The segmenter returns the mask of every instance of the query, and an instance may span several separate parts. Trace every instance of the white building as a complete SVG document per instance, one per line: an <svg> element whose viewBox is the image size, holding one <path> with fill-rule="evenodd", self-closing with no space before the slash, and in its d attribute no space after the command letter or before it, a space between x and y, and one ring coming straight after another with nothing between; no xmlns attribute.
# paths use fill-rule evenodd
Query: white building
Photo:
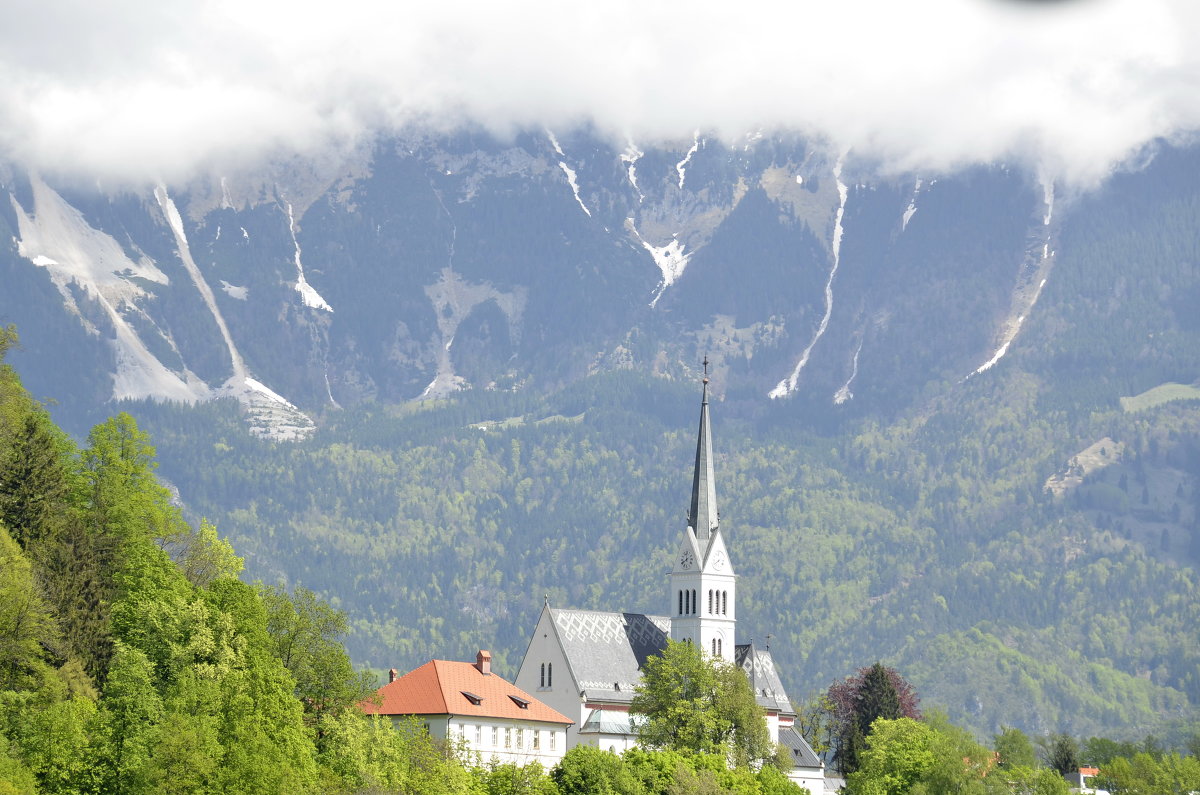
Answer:
<svg viewBox="0 0 1200 795"><path fill-rule="evenodd" d="M475 664L435 659L400 677L392 670L389 683L379 689L380 703L362 702L364 713L390 716L395 723L412 718L420 719L432 737L462 742L467 751L467 763L481 764L493 761L525 765L535 761L548 770L559 762L567 749L566 730L573 720L490 671L491 654L480 650Z"/></svg>
<svg viewBox="0 0 1200 795"><path fill-rule="evenodd" d="M704 383L688 526L683 531L671 571L667 574L667 615L559 609L544 605L515 681L574 722L567 732L567 745L588 744L619 753L636 744L636 726L632 725L628 709L645 659L663 650L667 638L692 642L711 655L732 662L745 670L760 706L764 708L771 737L791 749L794 766L788 777L817 795L825 791L824 766L795 727L795 716L769 649L735 643L737 579L720 526L711 438L706 374Z"/></svg>

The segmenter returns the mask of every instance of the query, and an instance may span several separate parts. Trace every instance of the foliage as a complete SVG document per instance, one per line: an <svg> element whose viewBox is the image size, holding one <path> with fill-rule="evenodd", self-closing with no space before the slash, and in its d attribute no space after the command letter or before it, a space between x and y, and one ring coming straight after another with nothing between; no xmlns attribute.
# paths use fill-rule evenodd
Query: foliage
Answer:
<svg viewBox="0 0 1200 795"><path fill-rule="evenodd" d="M847 776L848 791L853 795L898 795L911 792L914 786L925 777L934 764L933 739L934 732L928 725L910 718L882 719L872 725L867 745L860 754L859 767Z"/></svg>
<svg viewBox="0 0 1200 795"><path fill-rule="evenodd" d="M847 775L857 769L859 755L875 721L879 719L894 720L902 717L920 719L916 690L896 671L877 662L871 666L862 668L853 675L831 685L826 695L826 703L832 705L831 719L833 724L832 735L835 742L834 760L843 774Z"/></svg>
<svg viewBox="0 0 1200 795"><path fill-rule="evenodd" d="M862 754L860 768L848 777L848 789L851 795L877 795L907 793L914 795L938 795L951 792L978 795L1067 795L1068 789L1065 780L1056 771L1017 765L1000 766L995 753L976 742L969 732L950 723L943 713L934 712L921 721L904 718L893 720L880 719L873 726Z"/></svg>
<svg viewBox="0 0 1200 795"><path fill-rule="evenodd" d="M775 757L775 750L770 742L762 709L758 706L744 672L724 660L708 656L694 644L669 640L662 653L648 658L643 667L642 678L630 707L630 713L645 718L639 730L639 742L647 748L724 755L736 765L760 764Z"/></svg>
<svg viewBox="0 0 1200 795"><path fill-rule="evenodd" d="M1059 732L1044 738L1039 738L1042 744L1042 752L1043 760L1046 766L1062 774L1077 772L1080 765L1080 752L1079 745L1076 739L1067 734Z"/></svg>
<svg viewBox="0 0 1200 795"><path fill-rule="evenodd" d="M1099 774L1093 781L1094 785L1107 790L1116 795L1183 795L1200 790L1200 760L1193 756L1180 756L1177 752L1157 757L1141 751L1131 758L1119 757L1102 766Z"/></svg>
<svg viewBox="0 0 1200 795"><path fill-rule="evenodd" d="M806 795L807 791L792 783L775 767L766 765L757 770L744 767L729 767L725 758L721 755L672 751L632 749L619 756L590 746L579 745L567 752L550 775L561 795L603 793L611 795L684 795L691 793L754 795Z"/></svg>
<svg viewBox="0 0 1200 795"><path fill-rule="evenodd" d="M1027 768L1036 767L1038 763L1037 756L1033 744L1025 733L1015 727L1001 727L1001 732L993 737L993 746L998 756L997 765L1003 769L1020 767Z"/></svg>
<svg viewBox="0 0 1200 795"><path fill-rule="evenodd" d="M323 736L322 721L326 716L339 714L371 695L375 688L374 677L366 673L355 672L340 641L347 631L345 616L320 600L309 590L299 587L290 595L278 587L260 586L258 592L267 613L266 629L271 638L275 653L295 681L295 693L304 707L307 723L318 728L318 739Z"/></svg>

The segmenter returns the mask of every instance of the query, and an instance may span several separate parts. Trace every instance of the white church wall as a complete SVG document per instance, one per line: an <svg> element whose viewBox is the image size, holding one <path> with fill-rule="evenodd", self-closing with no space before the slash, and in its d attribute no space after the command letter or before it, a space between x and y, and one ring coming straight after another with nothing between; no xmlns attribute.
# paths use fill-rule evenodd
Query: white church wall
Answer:
<svg viewBox="0 0 1200 795"><path fill-rule="evenodd" d="M580 696L579 689L572 676L566 659L556 635L549 609L544 607L514 682L516 686L574 721L573 725L567 728L567 747L573 747L576 743L579 729L590 710L584 708Z"/></svg>

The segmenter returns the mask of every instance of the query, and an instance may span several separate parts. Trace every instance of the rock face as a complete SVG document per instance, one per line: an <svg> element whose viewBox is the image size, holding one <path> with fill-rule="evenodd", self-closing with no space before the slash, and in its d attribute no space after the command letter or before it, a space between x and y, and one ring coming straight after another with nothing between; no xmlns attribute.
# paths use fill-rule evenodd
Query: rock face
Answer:
<svg viewBox="0 0 1200 795"><path fill-rule="evenodd" d="M0 319L19 324L30 359L70 364L26 371L26 380L41 394L87 396L94 407L127 397L192 402L230 395L242 402L254 431L270 438L303 438L323 411L364 401L392 403L440 397L462 389L506 389L556 386L598 368L631 367L681 374L706 352L714 363L714 388L752 401L786 397L851 412L902 406L930 381L964 378L1000 361L1053 275L1058 224L1052 181L996 166L932 180L916 175L880 179L852 158L797 139L757 138L732 144L697 134L672 146L614 145L583 131L536 131L503 142L476 132L442 136L414 132L335 159L276 164L259 172L217 175L186 185L117 193L63 184L10 168L3 179Z"/></svg>

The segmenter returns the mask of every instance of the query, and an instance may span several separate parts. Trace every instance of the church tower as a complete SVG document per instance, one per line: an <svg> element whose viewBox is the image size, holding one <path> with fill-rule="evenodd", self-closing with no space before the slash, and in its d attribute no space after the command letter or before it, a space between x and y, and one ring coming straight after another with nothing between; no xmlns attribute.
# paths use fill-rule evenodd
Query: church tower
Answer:
<svg viewBox="0 0 1200 795"><path fill-rule="evenodd" d="M736 617L735 609L736 579L720 528L709 420L707 358L705 358L702 399L691 500L686 528L669 576L671 629L672 640L692 642L709 654L733 662L735 653L734 633Z"/></svg>

